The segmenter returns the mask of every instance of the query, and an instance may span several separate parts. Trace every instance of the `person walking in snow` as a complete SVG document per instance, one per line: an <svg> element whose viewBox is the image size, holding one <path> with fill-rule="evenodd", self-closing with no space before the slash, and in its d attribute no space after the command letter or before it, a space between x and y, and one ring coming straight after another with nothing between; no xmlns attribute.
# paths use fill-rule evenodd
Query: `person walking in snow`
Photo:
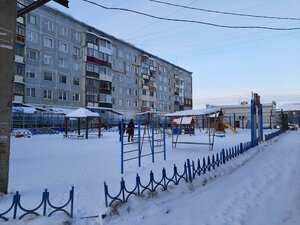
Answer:
<svg viewBox="0 0 300 225"><path fill-rule="evenodd" d="M124 119L123 119L119 122L118 126L119 132L119 140L121 143L121 135L125 135L124 134L126 129ZM123 130L122 127L122 122L123 124ZM122 131L122 134L121 133Z"/></svg>
<svg viewBox="0 0 300 225"><path fill-rule="evenodd" d="M134 119L131 119L127 127L128 138L128 142L133 141L134 131L135 126L133 120Z"/></svg>

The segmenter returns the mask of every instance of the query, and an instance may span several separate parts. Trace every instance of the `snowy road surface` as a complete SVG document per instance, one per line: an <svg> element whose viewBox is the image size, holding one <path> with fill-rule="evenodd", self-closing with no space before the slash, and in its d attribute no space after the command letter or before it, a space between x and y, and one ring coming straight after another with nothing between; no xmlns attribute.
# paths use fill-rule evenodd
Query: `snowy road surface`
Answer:
<svg viewBox="0 0 300 225"><path fill-rule="evenodd" d="M221 177L203 187L195 182L189 191L175 190L181 187L177 186L169 193L161 194L151 199L136 200L125 205L119 210L119 216L113 216L103 221L105 225L119 224L126 225L133 225L137 224L150 225L293 225L300 224L300 132L290 132L280 136L278 140L269 145L265 143L261 150L253 158L237 169L229 174Z"/></svg>

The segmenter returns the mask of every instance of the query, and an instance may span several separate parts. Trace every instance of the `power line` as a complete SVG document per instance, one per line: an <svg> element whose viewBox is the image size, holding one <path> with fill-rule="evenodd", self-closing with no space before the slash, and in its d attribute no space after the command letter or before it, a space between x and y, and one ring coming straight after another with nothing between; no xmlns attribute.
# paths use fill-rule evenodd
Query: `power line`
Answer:
<svg viewBox="0 0 300 225"><path fill-rule="evenodd" d="M89 0L82 0L82 1L95 5L104 9L111 10L125 11L149 17L156 19L168 21L177 22L189 23L193 23L211 26L222 28L237 29L259 29L274 30L281 31L296 30L300 30L300 27L296 27L280 28L276 27L258 26L238 26L226 25L211 23L202 21L181 19L169 18L168 18L156 16L142 12L137 11L135 10L123 8L113 7L107 7L94 2Z"/></svg>
<svg viewBox="0 0 300 225"><path fill-rule="evenodd" d="M261 15L253 15L249 14L237 13L221 11L207 9L201 8L192 7L176 4L166 2L157 0L149 0L149 1L158 3L173 6L188 9L202 11L211 13L215 13L229 15L237 16L250 17L259 18L270 19L287 20L300 20L300 18L288 17L267 16Z"/></svg>

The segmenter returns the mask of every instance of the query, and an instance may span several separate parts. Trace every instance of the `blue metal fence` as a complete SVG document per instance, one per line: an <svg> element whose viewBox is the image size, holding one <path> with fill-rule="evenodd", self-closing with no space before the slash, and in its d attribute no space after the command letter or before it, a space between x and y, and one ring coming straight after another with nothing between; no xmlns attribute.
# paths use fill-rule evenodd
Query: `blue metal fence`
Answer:
<svg viewBox="0 0 300 225"><path fill-rule="evenodd" d="M167 190L168 186L172 184L178 185L181 180L192 183L193 179L195 179L197 175L205 174L206 172L216 168L230 160L236 157L254 147L258 145L258 141L255 141L253 145L252 142L242 143L232 148L226 149L222 149L222 151L202 159L202 164L200 158L195 162L188 159L185 161L183 169L183 173L179 175L176 164L174 166L172 176L168 177L166 170L167 169L163 168L161 176L159 179L155 179L152 170L150 173L150 181L145 185L142 184L141 180L139 175L137 173L136 179L136 183L134 187L130 191L126 186L124 179L122 177L120 184L120 190L117 195L114 196L109 193L108 186L105 181L104 183L105 201L106 207L111 206L118 203L126 203L129 197L134 195L141 196L146 191L154 193L159 187L163 190Z"/></svg>
<svg viewBox="0 0 300 225"><path fill-rule="evenodd" d="M282 129L278 130L278 131L268 134L265 135L265 141L267 141L279 135L285 131Z"/></svg>
<svg viewBox="0 0 300 225"><path fill-rule="evenodd" d="M21 219L26 216L29 215L34 215L39 216L41 215L50 217L53 213L60 212L62 212L72 218L73 216L74 193L74 188L73 186L69 192L69 198L66 203L60 206L56 206L50 202L49 193L47 189L46 188L42 195L42 200L39 205L34 208L30 209L25 208L21 203L21 196L19 192L17 191L15 195L13 196L13 200L11 205L7 211L0 213L0 219L2 219L5 221L9 221L8 214L12 213L12 218L15 219ZM65 209L69 206L71 206L69 210Z"/></svg>
<svg viewBox="0 0 300 225"><path fill-rule="evenodd" d="M231 148L225 149L211 156L203 157L202 161L199 158L196 162L189 159L188 158L184 164L183 171L182 175L178 173L176 164L174 165L173 172L172 176L168 178L167 173L165 168L163 168L161 178L156 180L152 171L150 173L150 180L147 185L143 185L141 181L140 177L137 173L136 179L136 183L134 187L130 191L126 186L124 179L122 177L120 184L120 190L117 195L114 196L110 194L108 189L108 185L104 182L105 201L106 207L112 206L118 203L124 203L128 201L129 197L134 196L132 195L141 196L146 191L154 193L159 187L163 190L167 190L168 186L172 184L178 185L181 180L192 183L193 179L195 179L197 174L199 176L221 165L226 164L226 162L237 157L242 154L246 152L250 149L258 145L259 141L258 140L250 141L251 142L241 143ZM269 140L274 137L275 137L284 132L282 129L273 133L265 135L265 141Z"/></svg>

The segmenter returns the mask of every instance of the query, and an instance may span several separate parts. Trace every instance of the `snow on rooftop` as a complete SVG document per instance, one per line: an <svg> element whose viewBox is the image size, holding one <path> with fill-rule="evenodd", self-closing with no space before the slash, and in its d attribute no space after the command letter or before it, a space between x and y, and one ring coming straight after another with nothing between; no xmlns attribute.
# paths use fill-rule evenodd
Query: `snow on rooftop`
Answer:
<svg viewBox="0 0 300 225"><path fill-rule="evenodd" d="M285 104L278 108L281 110L282 109L284 111L300 111L300 103L287 103L289 104Z"/></svg>
<svg viewBox="0 0 300 225"><path fill-rule="evenodd" d="M36 112L36 108L30 107L12 107L12 112L15 113L21 113L32 114Z"/></svg>
<svg viewBox="0 0 300 225"><path fill-rule="evenodd" d="M201 116L208 115L216 113L220 111L220 108L211 108L207 109L202 109L192 110L178 111L174 113L165 114L165 116L172 117L189 116Z"/></svg>
<svg viewBox="0 0 300 225"><path fill-rule="evenodd" d="M91 111L84 108L80 108L78 109L67 114L66 113L66 117L71 118L78 118L95 117L99 117L99 114Z"/></svg>
<svg viewBox="0 0 300 225"><path fill-rule="evenodd" d="M75 110L73 109L59 108L52 108L51 111L52 109L53 113L58 114L67 114Z"/></svg>

